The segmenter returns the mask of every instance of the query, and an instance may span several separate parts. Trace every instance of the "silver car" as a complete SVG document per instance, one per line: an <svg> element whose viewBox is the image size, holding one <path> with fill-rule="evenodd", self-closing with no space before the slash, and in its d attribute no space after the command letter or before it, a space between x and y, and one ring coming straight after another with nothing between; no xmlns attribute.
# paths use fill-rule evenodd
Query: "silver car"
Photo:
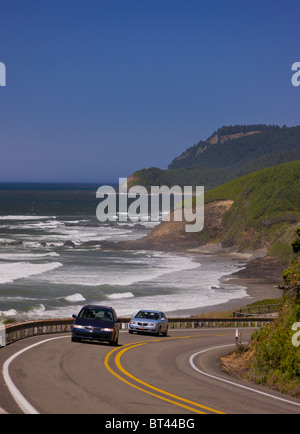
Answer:
<svg viewBox="0 0 300 434"><path fill-rule="evenodd" d="M140 310L135 316L135 317L130 320L129 325L129 333L137 332L138 333L152 333L159 336L161 332L164 336L167 336L169 323L164 313L159 311L149 310Z"/></svg>

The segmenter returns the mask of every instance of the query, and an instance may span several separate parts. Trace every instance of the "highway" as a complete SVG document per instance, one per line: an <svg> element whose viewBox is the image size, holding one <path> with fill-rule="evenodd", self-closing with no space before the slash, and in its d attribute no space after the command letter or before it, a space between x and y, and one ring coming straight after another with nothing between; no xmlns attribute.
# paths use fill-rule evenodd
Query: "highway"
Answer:
<svg viewBox="0 0 300 434"><path fill-rule="evenodd" d="M235 347L235 329L209 329L171 330L168 337L157 337L146 335L130 335L124 331L120 332L119 347L111 347L105 343L71 343L70 334L40 336L25 339L0 349L0 364L1 368L0 385L0 413L19 414L26 413L55 414L139 414L162 415L231 414L257 414L261 413L274 414L300 414L300 400L273 391L264 387L242 382L229 376L219 368L218 357L227 353ZM243 341L248 341L253 330L242 329Z"/></svg>

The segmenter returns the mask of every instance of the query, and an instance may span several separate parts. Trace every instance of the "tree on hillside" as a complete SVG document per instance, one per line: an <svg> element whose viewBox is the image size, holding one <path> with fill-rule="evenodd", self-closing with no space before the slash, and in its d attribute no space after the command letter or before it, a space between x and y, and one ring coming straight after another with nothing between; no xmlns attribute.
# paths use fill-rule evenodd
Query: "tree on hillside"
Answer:
<svg viewBox="0 0 300 434"><path fill-rule="evenodd" d="M300 302L300 228L296 230L297 238L291 243L293 250L296 255L292 260L289 267L285 271L283 275L283 287L280 288L286 292L284 293L289 294L295 297L297 302Z"/></svg>
<svg viewBox="0 0 300 434"><path fill-rule="evenodd" d="M298 237L298 238L292 241L291 245L293 249L294 253L299 254L300 252L300 229L299 227L296 231L296 233Z"/></svg>

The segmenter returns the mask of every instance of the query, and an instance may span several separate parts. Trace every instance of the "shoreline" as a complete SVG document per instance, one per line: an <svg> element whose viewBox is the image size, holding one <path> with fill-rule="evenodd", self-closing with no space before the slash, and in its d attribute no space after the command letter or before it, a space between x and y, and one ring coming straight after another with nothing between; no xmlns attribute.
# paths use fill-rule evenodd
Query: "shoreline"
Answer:
<svg viewBox="0 0 300 434"><path fill-rule="evenodd" d="M220 285L233 285L239 287L244 287L247 294L245 297L241 298L231 299L226 302L214 305L202 306L191 309L182 309L174 311L169 311L166 315L175 317L176 316L180 317L197 316L210 313L215 314L218 312L222 312L233 311L264 299L278 299L282 298L283 294L276 284L276 282L262 276L253 277L253 270L249 267L251 269L250 273L246 273L250 262L256 259L265 257L262 251L250 253L224 252L213 253L210 251L203 255L203 251L190 249L187 253L193 254L198 253L199 262L201 262L201 257L222 258L226 258L229 263L234 260L243 262L245 267L240 270L233 273L222 276L219 280Z"/></svg>
<svg viewBox="0 0 300 434"><path fill-rule="evenodd" d="M280 299L283 295L281 290L277 288L275 284L263 282L259 279L249 278L241 278L233 276L225 276L220 279L220 283L237 285L245 287L247 294L244 298L233 299L221 304L200 307L192 309L185 309L169 312L168 313L168 317L176 316L180 317L197 316L202 314L232 311L239 309L260 300L267 299L273 299L277 298Z"/></svg>

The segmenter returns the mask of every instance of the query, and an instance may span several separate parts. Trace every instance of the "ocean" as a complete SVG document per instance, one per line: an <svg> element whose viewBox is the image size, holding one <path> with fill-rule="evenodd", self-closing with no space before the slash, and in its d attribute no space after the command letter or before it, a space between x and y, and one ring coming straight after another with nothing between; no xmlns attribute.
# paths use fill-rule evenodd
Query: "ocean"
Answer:
<svg viewBox="0 0 300 434"><path fill-rule="evenodd" d="M100 242L106 240L114 242L137 239L146 235L158 222L150 222L146 214L140 222L118 222L118 214L115 222L100 223L96 217L96 209L100 199L95 199L98 185L76 184L24 184L10 183L0 185L0 322L10 317L19 321L52 318L68 318L77 313L83 305L91 303L113 306L120 317L133 315L141 308L162 310L168 315L175 315L180 311L221 304L233 299L246 297L247 293L245 287L219 282L223 276L228 276L245 266L238 261L203 255L162 251L136 251L104 250L93 241Z"/></svg>

